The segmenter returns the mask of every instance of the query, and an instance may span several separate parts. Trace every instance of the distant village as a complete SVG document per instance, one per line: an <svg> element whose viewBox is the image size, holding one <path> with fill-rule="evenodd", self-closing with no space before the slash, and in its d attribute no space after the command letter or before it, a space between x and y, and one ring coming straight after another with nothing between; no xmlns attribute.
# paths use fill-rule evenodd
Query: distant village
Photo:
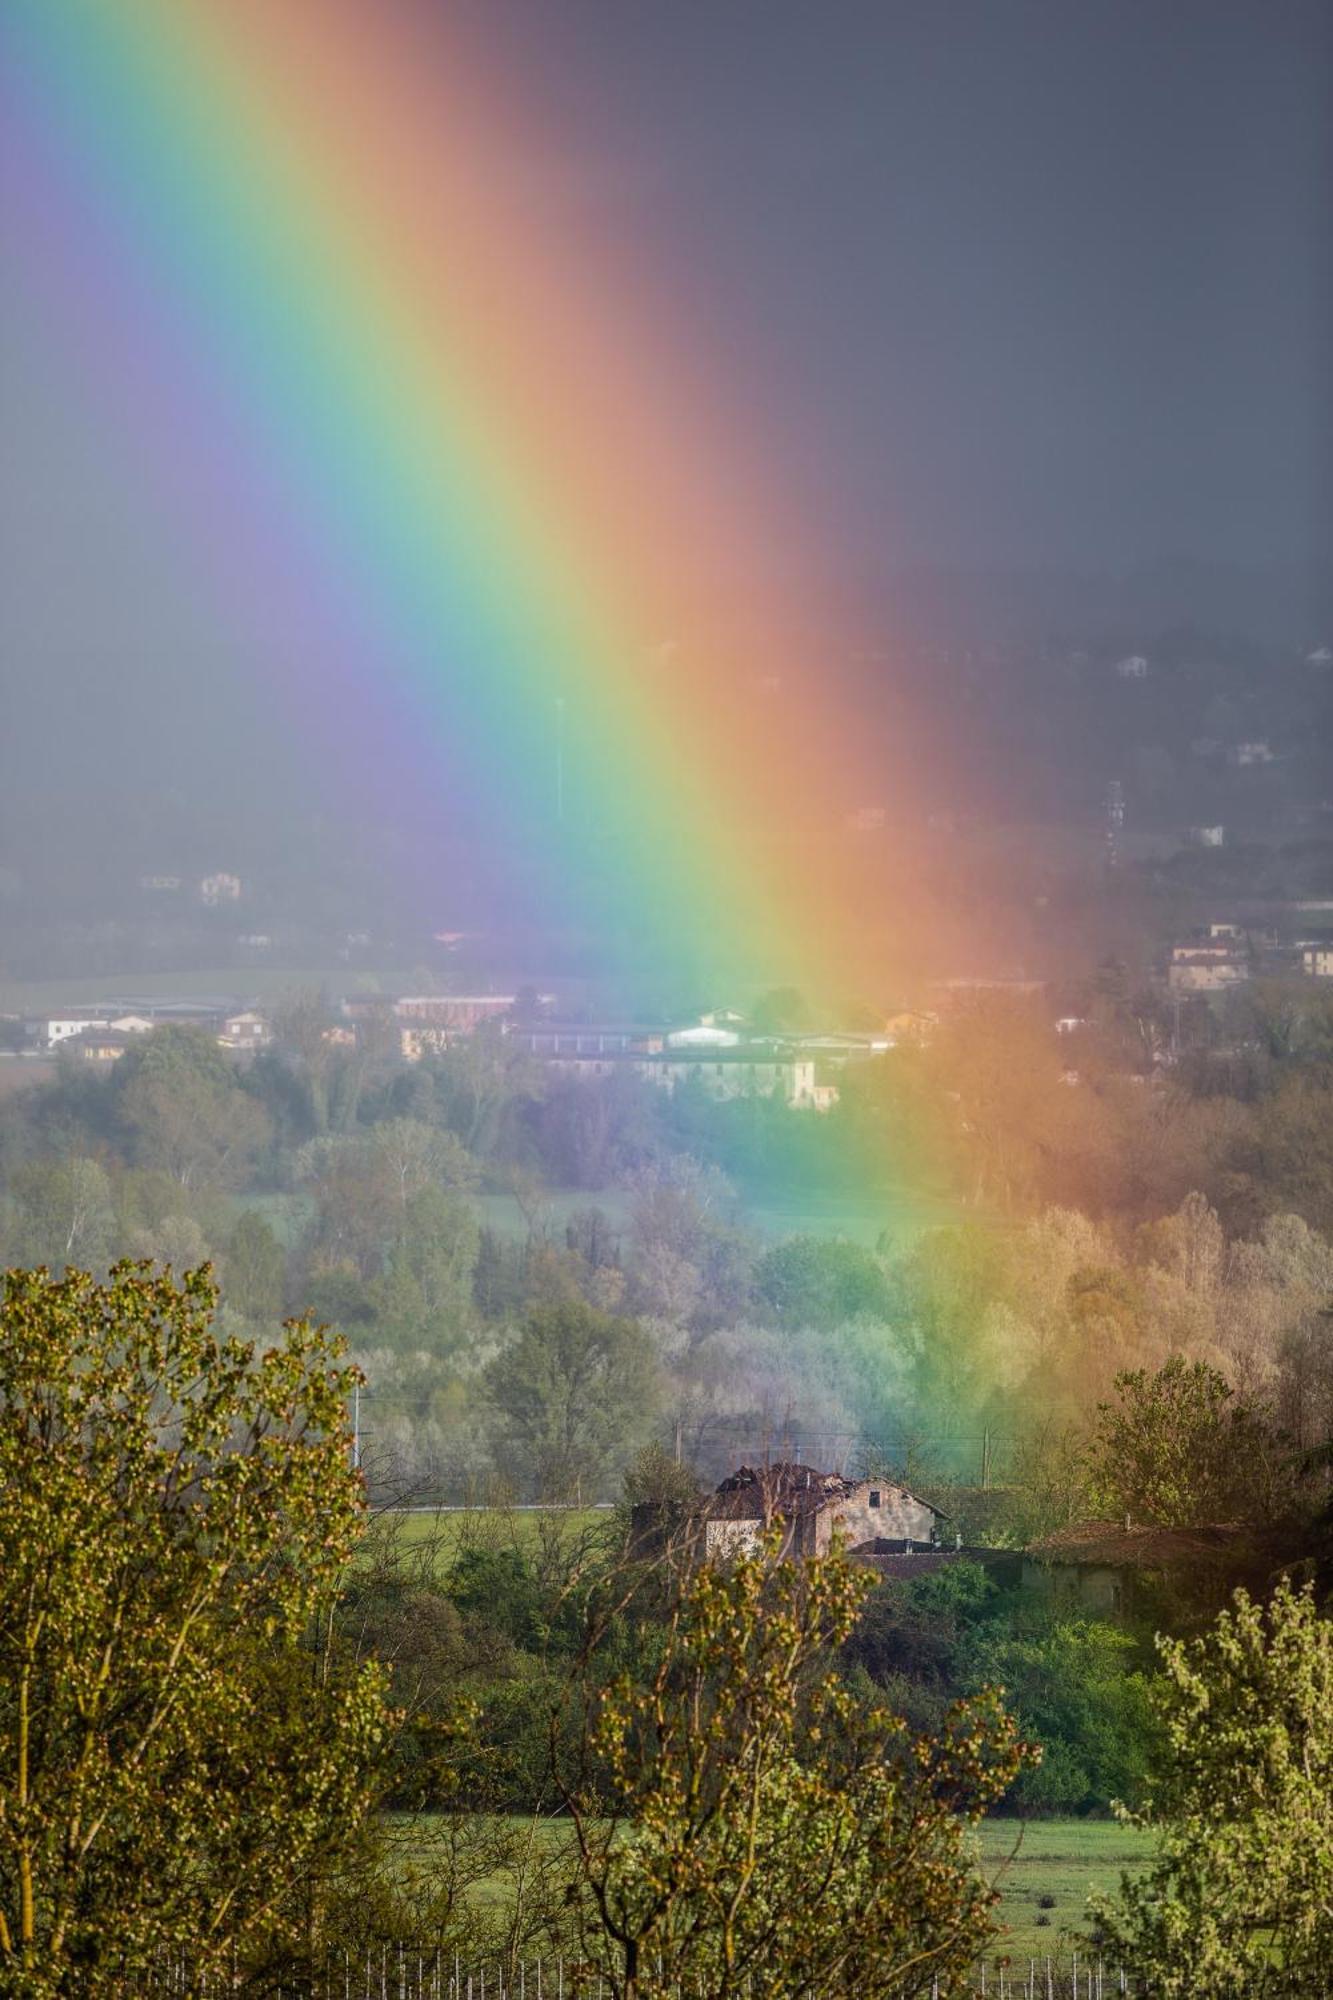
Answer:
<svg viewBox="0 0 1333 2000"><path fill-rule="evenodd" d="M668 1023L566 1017L553 993L348 994L333 1006L324 1039L347 1048L362 1046L410 1065L436 1055L485 1029L564 1078L592 1081L625 1072L668 1093L686 1082L719 1099L778 1096L792 1109L825 1112L838 1101L838 1075L847 1065L928 1040L943 1013L987 995L1051 1002L1051 1025L1060 1036L1076 1037L1090 1023L1079 1013L1060 1012L1053 983L1016 976L945 979L928 990L929 1005L886 1015L874 1028L858 1031L829 1027L761 1033L739 1011L723 1009ZM1154 970L1153 985L1168 1015L1186 1001L1212 1001L1256 980L1333 980L1333 898L1252 905L1235 916L1218 917L1172 942ZM117 1061L139 1037L167 1024L186 1024L207 1033L238 1060L252 1057L274 1039L274 1011L242 996L126 998L3 1018L5 1061L21 1065L25 1075L56 1056L102 1068ZM205 885L239 897L237 878L222 874ZM1170 1061L1170 1042L1164 1041L1154 1060Z"/></svg>

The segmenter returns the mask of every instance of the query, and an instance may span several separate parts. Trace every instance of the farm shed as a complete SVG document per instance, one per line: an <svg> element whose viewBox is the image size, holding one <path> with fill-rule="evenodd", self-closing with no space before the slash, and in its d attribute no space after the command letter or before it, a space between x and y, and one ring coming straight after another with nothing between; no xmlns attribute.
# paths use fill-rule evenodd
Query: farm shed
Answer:
<svg viewBox="0 0 1333 2000"><path fill-rule="evenodd" d="M706 1554L719 1556L753 1544L768 1525L783 1524L783 1552L803 1556L827 1554L836 1535L854 1552L865 1545L894 1546L903 1553L934 1546L939 1522L945 1518L938 1509L888 1478L852 1479L797 1463L782 1462L765 1467L742 1467L722 1482L704 1509Z"/></svg>
<svg viewBox="0 0 1333 2000"><path fill-rule="evenodd" d="M1023 1565L1023 1587L1099 1616L1117 1617L1129 1609L1137 1585L1152 1578L1199 1577L1217 1574L1243 1557L1251 1537L1238 1523L1179 1528L1105 1520L1095 1520L1068 1527L1029 1545Z"/></svg>

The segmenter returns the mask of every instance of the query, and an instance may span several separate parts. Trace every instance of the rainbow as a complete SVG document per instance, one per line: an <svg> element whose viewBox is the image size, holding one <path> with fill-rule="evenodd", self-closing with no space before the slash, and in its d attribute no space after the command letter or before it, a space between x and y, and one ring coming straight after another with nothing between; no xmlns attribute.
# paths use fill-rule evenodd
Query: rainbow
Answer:
<svg viewBox="0 0 1333 2000"><path fill-rule="evenodd" d="M292 669L280 701L295 743L310 703L339 715L386 795L411 784L448 790L496 828L509 873L596 931L643 940L684 968L844 997L896 972L891 952L914 920L906 860L895 896L842 830L849 808L886 796L846 710L817 585L819 533L784 496L780 441L737 436L725 378L692 330L670 277L640 247L560 221L532 198L533 159L553 143L530 83L445 8L383 0L6 0L0 32L8 210L24 313L64 345L82 391L111 404L132 441L126 460L157 494L180 587L207 591L238 630L262 628ZM578 764L575 801L552 801L552 743L563 726ZM891 796L909 819L911 753L904 747Z"/></svg>

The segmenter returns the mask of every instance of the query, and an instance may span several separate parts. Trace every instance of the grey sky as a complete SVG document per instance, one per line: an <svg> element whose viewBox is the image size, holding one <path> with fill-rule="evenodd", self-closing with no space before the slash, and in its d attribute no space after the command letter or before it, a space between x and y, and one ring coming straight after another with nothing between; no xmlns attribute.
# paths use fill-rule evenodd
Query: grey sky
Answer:
<svg viewBox="0 0 1333 2000"><path fill-rule="evenodd" d="M606 206L679 281L701 345L726 380L743 426L772 445L772 476L795 482L853 592L873 594L899 564L1117 568L1167 557L1286 567L1309 578L1327 564L1330 486L1330 98L1333 10L1322 0L483 0L440 0L466 6L533 80L562 150L533 164L533 202ZM251 798L270 798L275 779L316 797L320 780L310 744L274 734L264 692L285 670L239 645L173 568L163 504L59 352L48 352L20 310L0 337L0 645L3 649L5 771L18 796L81 797L92 814L114 757L115 801L170 759L181 790L233 789L240 756Z"/></svg>
<svg viewBox="0 0 1333 2000"><path fill-rule="evenodd" d="M668 257L690 262L689 295L707 298L757 408L864 559L1117 565L1171 553L1245 562L1310 558L1328 527L1328 495L1333 8L1313 0L632 0L565 0L549 8L508 0L504 18L579 145L586 187L631 208Z"/></svg>

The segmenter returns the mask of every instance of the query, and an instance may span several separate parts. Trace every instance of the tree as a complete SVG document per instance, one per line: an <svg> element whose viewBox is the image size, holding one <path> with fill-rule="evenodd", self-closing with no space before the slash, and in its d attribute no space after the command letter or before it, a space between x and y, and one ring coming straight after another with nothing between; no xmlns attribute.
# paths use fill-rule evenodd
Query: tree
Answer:
<svg viewBox="0 0 1333 2000"><path fill-rule="evenodd" d="M1055 1621L1048 1629L1007 1629L1000 1623L978 1633L971 1644L968 1678L972 1685L1003 1683L1008 1705L1024 1735L1043 1745L1041 1766L1020 1775L1011 1802L1023 1812L1061 1814L1106 1811L1114 1799L1135 1800L1142 1796L1154 1733L1148 1678L1134 1666L1138 1645L1132 1636L1108 1624L1085 1619Z"/></svg>
<svg viewBox="0 0 1333 2000"><path fill-rule="evenodd" d="M882 1266L870 1251L847 1239L807 1236L791 1236L765 1253L756 1267L755 1286L759 1297L786 1325L815 1327L825 1330L862 1315L886 1319L892 1306L889 1289Z"/></svg>
<svg viewBox="0 0 1333 2000"><path fill-rule="evenodd" d="M398 1116L375 1125L369 1142L391 1185L398 1207L405 1210L414 1199L428 1188L441 1187L463 1190L476 1186L477 1174L470 1156L455 1135L417 1119Z"/></svg>
<svg viewBox="0 0 1333 2000"><path fill-rule="evenodd" d="M735 1191L722 1173L687 1156L674 1156L659 1164L640 1169L630 1178L633 1281L643 1310L665 1318L690 1321L702 1328L734 1323L748 1303L753 1248L737 1223Z"/></svg>
<svg viewBox="0 0 1333 2000"><path fill-rule="evenodd" d="M383 1335L395 1347L424 1349L440 1355L460 1348L474 1317L473 1282L479 1247L479 1232L473 1205L456 1194L429 1183L410 1197L401 1215L400 1226L385 1259L384 1272L370 1287L370 1298Z"/></svg>
<svg viewBox="0 0 1333 2000"><path fill-rule="evenodd" d="M1099 1419L1091 1449L1091 1480L1112 1512L1168 1526L1190 1526L1236 1520L1261 1523L1281 1514L1289 1503L1291 1488L1287 1458L1270 1426L1265 1405L1235 1393L1217 1370L1174 1354L1154 1376L1140 1369L1116 1377L1119 1404L1099 1406Z"/></svg>
<svg viewBox="0 0 1333 2000"><path fill-rule="evenodd" d="M184 1026L168 1026L154 1030L120 1060L115 1081L121 1114L134 1136L136 1154L142 1165L165 1170L186 1189L228 1188L243 1180L271 1134L270 1122L262 1106L246 1091L218 1045L204 1031Z"/></svg>
<svg viewBox="0 0 1333 2000"><path fill-rule="evenodd" d="M1158 1830L1157 1860L1143 1875L1123 1878L1119 1898L1093 1905L1100 1929L1114 1951L1164 2000L1233 2000L1298 2000L1327 1991L1333 1960L1333 1624L1319 1615L1310 1589L1296 1592L1284 1578L1266 1611L1240 1589L1205 1637L1192 1642L1158 1640L1164 1671L1155 1699L1169 1745L1166 1767L1147 1812L1124 1818Z"/></svg>
<svg viewBox="0 0 1333 2000"><path fill-rule="evenodd" d="M755 1991L770 1997L859 1992L902 1996L957 1992L992 1931L993 1892L980 1880L965 1849L964 1834L1031 1758L993 1695L948 1709L940 1732L914 1739L900 1718L854 1696L829 1669L829 1649L847 1640L871 1580L840 1556L801 1565L775 1562L775 1544L729 1565L700 1565L667 1597L656 1658L647 1673L580 1687L574 1705L588 1715L584 1785L563 1785L577 1843L576 1911L586 1956L619 2000L688 1992L712 2000Z"/></svg>
<svg viewBox="0 0 1333 2000"><path fill-rule="evenodd" d="M282 1310L285 1273L285 1259L282 1244L259 1210L247 1209L238 1218L227 1241L224 1265L224 1287L227 1303L248 1318L256 1320L277 1320Z"/></svg>
<svg viewBox="0 0 1333 2000"><path fill-rule="evenodd" d="M15 1054L24 1051L28 1045L28 1032L22 1017L12 1016L2 1016L0 1020L0 1048Z"/></svg>
<svg viewBox="0 0 1333 2000"><path fill-rule="evenodd" d="M595 1488L630 1457L652 1424L661 1396L652 1342L637 1322L607 1314L574 1297L531 1309L517 1340L500 1352L485 1373L504 1446L517 1449L530 1466L544 1496L593 1498Z"/></svg>
<svg viewBox="0 0 1333 2000"><path fill-rule="evenodd" d="M804 995L794 987L782 987L768 990L756 1000L751 1011L751 1023L755 1033L769 1036L807 1031L812 1023L811 1009Z"/></svg>
<svg viewBox="0 0 1333 2000"><path fill-rule="evenodd" d="M320 1875L337 1865L364 1804L383 1715L376 1670L343 1674L311 1650L312 1636L362 1530L363 1492L349 1462L344 1413L352 1378L323 1332L293 1322L266 1352L214 1332L215 1288L204 1270L180 1282L122 1263L102 1285L83 1273L9 1272L0 1320L0 1986L33 2000L76 1991L131 1994L166 1946L188 1946L197 1978L227 1962L233 1947L309 1928Z"/></svg>
<svg viewBox="0 0 1333 2000"><path fill-rule="evenodd" d="M115 1220L110 1182L104 1168L94 1159L76 1156L69 1159L33 1162L18 1169L10 1179L10 1193L17 1212L17 1260L62 1269L70 1262L99 1263L107 1253Z"/></svg>

